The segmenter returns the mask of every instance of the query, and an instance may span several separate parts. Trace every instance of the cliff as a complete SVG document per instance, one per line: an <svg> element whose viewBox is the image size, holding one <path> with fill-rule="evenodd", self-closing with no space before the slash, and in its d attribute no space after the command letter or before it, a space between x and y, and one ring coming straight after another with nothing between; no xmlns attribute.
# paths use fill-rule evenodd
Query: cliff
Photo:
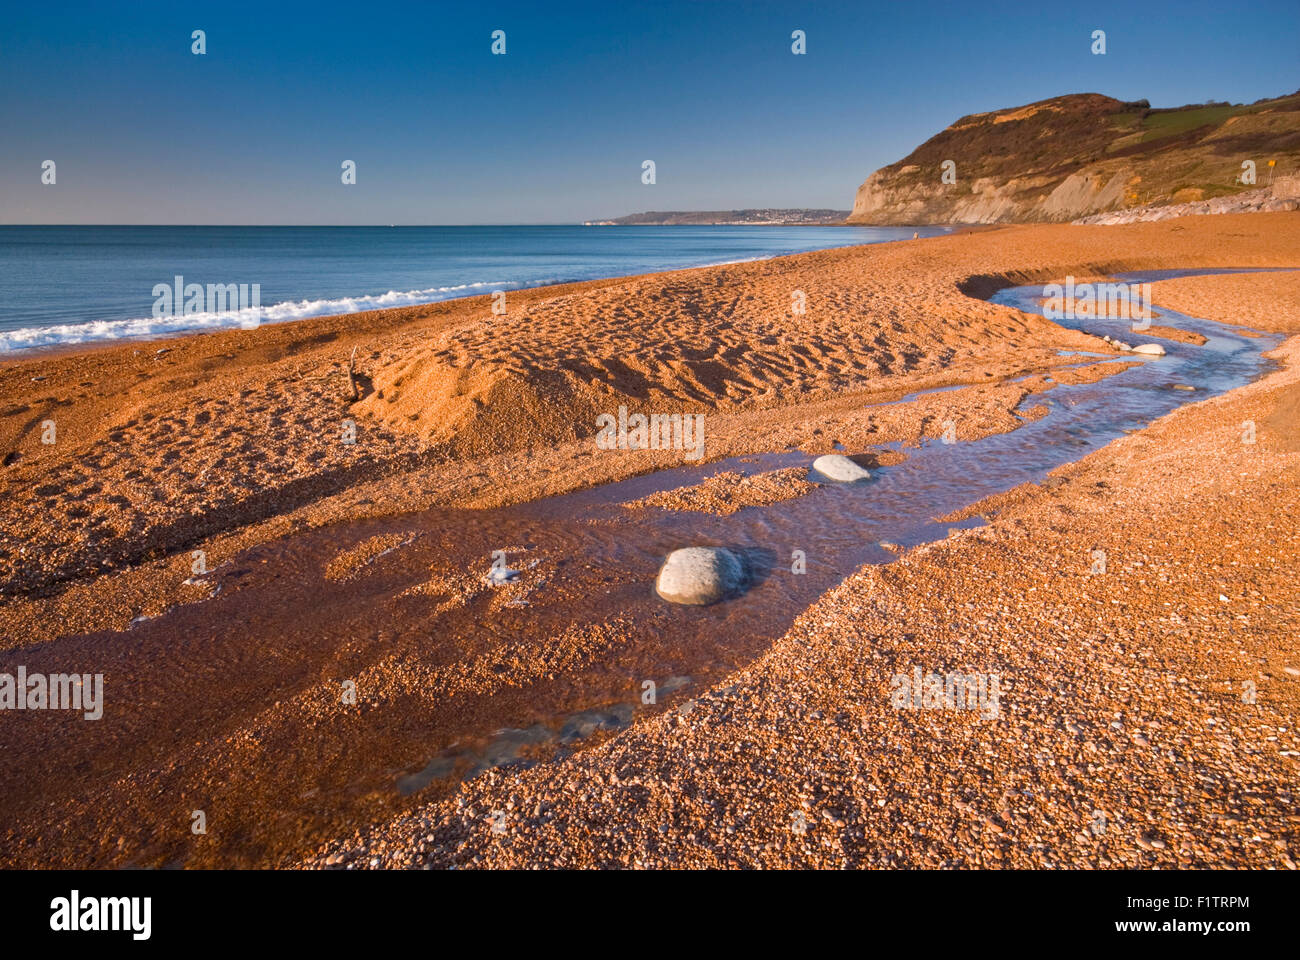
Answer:
<svg viewBox="0 0 1300 960"><path fill-rule="evenodd" d="M1268 187L1270 178L1294 175L1300 168L1300 93L1247 105L1211 104L1153 110L1146 101L1126 102L1091 93L1063 96L1013 108L963 117L896 163L876 171L859 187L848 222L863 224L995 223L1068 221L1090 215L1145 206L1198 202ZM1255 162L1255 183L1243 182L1243 160Z"/></svg>

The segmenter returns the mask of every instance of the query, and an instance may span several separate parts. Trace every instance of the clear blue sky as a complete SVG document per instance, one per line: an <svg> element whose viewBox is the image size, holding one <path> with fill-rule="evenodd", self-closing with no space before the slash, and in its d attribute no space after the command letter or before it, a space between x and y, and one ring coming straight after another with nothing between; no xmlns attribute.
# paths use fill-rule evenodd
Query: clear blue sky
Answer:
<svg viewBox="0 0 1300 960"><path fill-rule="evenodd" d="M240 3L6 3L0 15L0 223L566 223L639 211L777 206L848 208L859 182L962 115L1077 92L1096 92L1166 107L1210 99L1247 102L1300 89L1299 2L943 3L561 3ZM1108 54L1090 54L1092 30L1107 31ZM339 183L343 160L357 161L357 186ZM507 55L490 54L492 30L507 31ZM206 30L207 55L190 54L192 30ZM57 162L57 185L40 184L41 162ZM656 161L657 184L641 185L641 162ZM795 28L807 33L807 55L790 53Z"/></svg>

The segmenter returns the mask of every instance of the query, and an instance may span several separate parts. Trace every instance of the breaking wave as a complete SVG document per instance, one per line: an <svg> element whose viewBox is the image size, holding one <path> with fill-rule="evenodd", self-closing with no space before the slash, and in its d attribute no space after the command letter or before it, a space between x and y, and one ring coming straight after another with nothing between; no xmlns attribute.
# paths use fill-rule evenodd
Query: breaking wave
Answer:
<svg viewBox="0 0 1300 960"><path fill-rule="evenodd" d="M271 305L219 312L199 312L120 320L106 320L23 328L0 332L0 353L34 348L133 338L155 338L182 333L238 328L252 329L264 323L278 323L307 318L427 304L469 295L523 287L523 282L486 281L456 285L344 298L285 301Z"/></svg>

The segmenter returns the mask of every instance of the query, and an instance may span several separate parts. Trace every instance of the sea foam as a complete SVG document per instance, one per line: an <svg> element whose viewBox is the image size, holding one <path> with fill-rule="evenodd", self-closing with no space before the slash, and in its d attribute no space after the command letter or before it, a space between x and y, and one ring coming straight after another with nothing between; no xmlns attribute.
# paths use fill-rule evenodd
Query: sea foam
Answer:
<svg viewBox="0 0 1300 960"><path fill-rule="evenodd" d="M219 312L200 312L118 320L94 321L0 331L0 353L34 348L133 338L156 338L183 333L236 328L254 328L264 323L278 323L313 317L327 316L432 303L477 293L520 288L524 284L504 281L483 281L456 285L344 298L285 301L271 305Z"/></svg>

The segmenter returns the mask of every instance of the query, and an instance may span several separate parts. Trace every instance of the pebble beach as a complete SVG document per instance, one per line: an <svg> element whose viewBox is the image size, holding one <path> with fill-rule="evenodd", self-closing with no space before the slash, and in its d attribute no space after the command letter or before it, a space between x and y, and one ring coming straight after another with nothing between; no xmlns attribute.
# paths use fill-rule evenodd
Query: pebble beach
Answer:
<svg viewBox="0 0 1300 960"><path fill-rule="evenodd" d="M1300 214L1279 211L1109 226L1020 226L511 293L504 317L482 298L0 360L0 638L0 667L103 672L106 716L68 736L69 719L14 715L0 742L25 788L0 799L4 865L247 867L1295 867L1300 851L1294 792L1300 755L1296 505L1300 496ZM793 586L782 613L750 616L744 594L692 609L653 596L654 569L578 555L564 544L596 542L614 558L658 516L725 535L729 520L793 504L835 481L807 472L815 457L850 458L868 484L931 445L1008 435L1045 416L1055 390L1106 381L1141 362L1098 336L990 301L1004 287L1130 271L1268 268L1268 272L1191 276L1154 283L1155 307L1279 336L1262 377L1219 396L1199 397L1034 481L930 519L952 529L930 542L881 544L875 561ZM596 419L621 408L704 416L706 442L697 461L677 449L601 449ZM916 673L992 678L975 709L923 709L896 687ZM1197 335L1160 335L1160 321L1137 340L1196 351ZM203 837L189 831L189 811L203 808L215 826Z"/></svg>

